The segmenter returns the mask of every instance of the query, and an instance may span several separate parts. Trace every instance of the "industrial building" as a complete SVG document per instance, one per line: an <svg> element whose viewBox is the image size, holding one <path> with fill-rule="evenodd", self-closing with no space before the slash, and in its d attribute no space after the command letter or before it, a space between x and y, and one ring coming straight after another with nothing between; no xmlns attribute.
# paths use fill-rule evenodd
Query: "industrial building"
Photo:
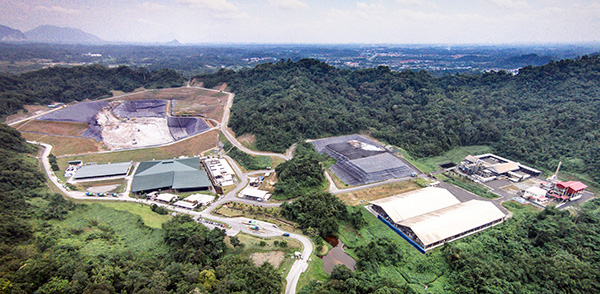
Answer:
<svg viewBox="0 0 600 294"><path fill-rule="evenodd" d="M259 190L255 188L249 187L247 187L240 192L239 191L238 197L243 198L249 199L262 202L268 201L271 197L271 193L270 195L268 191Z"/></svg>
<svg viewBox="0 0 600 294"><path fill-rule="evenodd" d="M103 164L84 165L78 168L74 174L73 179L78 181L85 180L102 180L107 178L124 177L126 176L132 163L128 162L123 163Z"/></svg>
<svg viewBox="0 0 600 294"><path fill-rule="evenodd" d="M204 162L213 182L214 185L223 186L234 185L233 177L235 174L233 170L225 158L205 158Z"/></svg>
<svg viewBox="0 0 600 294"><path fill-rule="evenodd" d="M583 193L587 187L586 185L580 182L576 181L569 181L567 182L559 182L555 184L551 191L549 191L548 195L555 198L559 200L568 201L573 201L578 199L582 197Z"/></svg>
<svg viewBox="0 0 600 294"><path fill-rule="evenodd" d="M387 180L393 178L407 177L416 172L409 165L379 144L362 136L356 135L347 135L349 136L334 137L315 140L312 142L318 152L325 154L335 159L336 163L330 168L340 180L349 185L360 185Z"/></svg>
<svg viewBox="0 0 600 294"><path fill-rule="evenodd" d="M469 155L461 162L459 169L469 175L474 179L482 182L486 182L502 178L507 178L515 183L526 179L530 177L538 177L542 172L527 166L493 154L489 154L476 155L478 156Z"/></svg>
<svg viewBox="0 0 600 294"><path fill-rule="evenodd" d="M140 193L161 190L189 191L202 190L209 190L213 187L205 171L200 168L200 160L197 156L192 158L141 162L138 167L134 175L131 189L133 193Z"/></svg>
<svg viewBox="0 0 600 294"><path fill-rule="evenodd" d="M480 231L502 222L505 218L505 214L492 203L480 200L472 200L462 203L448 191L442 188L428 187L422 189L373 201L371 207L378 214L378 218L400 235L422 253L447 243Z"/></svg>

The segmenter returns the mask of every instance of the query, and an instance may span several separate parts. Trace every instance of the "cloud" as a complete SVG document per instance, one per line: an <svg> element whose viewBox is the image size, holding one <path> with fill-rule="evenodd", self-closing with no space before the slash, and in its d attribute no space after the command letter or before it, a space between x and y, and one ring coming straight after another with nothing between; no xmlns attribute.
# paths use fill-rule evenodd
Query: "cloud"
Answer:
<svg viewBox="0 0 600 294"><path fill-rule="evenodd" d="M491 3L503 8L514 9L521 9L529 7L529 5L526 1L522 0L487 0Z"/></svg>
<svg viewBox="0 0 600 294"><path fill-rule="evenodd" d="M66 8L58 6L51 6L49 7L45 6L36 6L35 9L40 10L46 12L63 14L67 14L71 15L79 13L78 12L78 10Z"/></svg>
<svg viewBox="0 0 600 294"><path fill-rule="evenodd" d="M141 7L148 10L157 11L162 11L168 8L167 7L167 6L156 3L144 2L142 4L141 2Z"/></svg>
<svg viewBox="0 0 600 294"><path fill-rule="evenodd" d="M177 0L177 3L194 8L195 9L206 10L212 13L211 17L212 16L220 18L244 18L249 16L246 13L242 12L234 5L230 3L225 0Z"/></svg>
<svg viewBox="0 0 600 294"><path fill-rule="evenodd" d="M427 6L432 7L436 6L435 4L428 1L420 0L396 0L396 3L402 6Z"/></svg>
<svg viewBox="0 0 600 294"><path fill-rule="evenodd" d="M309 9L309 5L299 0L269 0L270 5L279 9L287 10L308 9Z"/></svg>

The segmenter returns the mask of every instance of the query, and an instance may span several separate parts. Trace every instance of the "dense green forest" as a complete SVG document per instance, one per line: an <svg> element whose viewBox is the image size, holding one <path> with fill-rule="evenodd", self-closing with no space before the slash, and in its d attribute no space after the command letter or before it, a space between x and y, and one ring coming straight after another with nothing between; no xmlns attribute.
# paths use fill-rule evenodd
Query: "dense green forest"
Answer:
<svg viewBox="0 0 600 294"><path fill-rule="evenodd" d="M0 293L166 293L190 293L194 291L205 293L280 293L282 288L281 277L275 268L268 264L257 267L247 258L235 255L224 242L225 232L218 229L210 230L194 221L188 216L178 216L165 223L162 229L148 228L139 216L94 204L88 205L76 205L49 191L34 158L28 155L37 149L27 144L15 130L0 123L0 153L3 159L0 163Z"/></svg>
<svg viewBox="0 0 600 294"><path fill-rule="evenodd" d="M256 135L258 149L282 152L293 143L303 139L366 132L379 139L406 149L413 155L420 157L437 155L456 146L482 144L492 146L499 154L543 168L554 169L560 160L566 170L590 174L596 181L600 181L600 131L596 126L600 125L600 56L585 56L576 60L563 60L536 67L529 66L521 69L517 76L502 71L485 73L481 75L451 75L435 77L424 71L415 72L411 71L394 72L386 67L352 71L339 69L315 60L307 59L259 65L252 69L239 71L223 70L211 75L201 75L196 78L210 87L226 81L236 95L229 124L238 136L249 133Z"/></svg>
<svg viewBox="0 0 600 294"><path fill-rule="evenodd" d="M284 200L296 198L302 195L307 195L322 190L326 181L321 163L326 157L316 152L312 144L305 142L299 142L295 150L293 158L277 166L275 170L278 178L273 194L274 198L280 200Z"/></svg>
<svg viewBox="0 0 600 294"><path fill-rule="evenodd" d="M25 73L18 75L12 75L0 74L0 118L14 113L28 104L49 104L55 102L69 103L75 101L81 101L87 99L94 99L111 96L111 90L120 90L126 92L130 92L139 87L154 88L163 88L181 86L185 79L173 70L165 69L154 71L149 71L145 68L134 69L123 66L112 68L96 65L89 66L68 67L53 67Z"/></svg>

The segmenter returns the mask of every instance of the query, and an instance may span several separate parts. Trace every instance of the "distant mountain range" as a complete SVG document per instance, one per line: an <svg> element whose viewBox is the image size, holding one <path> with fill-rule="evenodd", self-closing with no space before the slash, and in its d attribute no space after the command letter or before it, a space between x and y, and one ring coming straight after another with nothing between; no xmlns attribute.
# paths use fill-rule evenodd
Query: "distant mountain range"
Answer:
<svg viewBox="0 0 600 294"><path fill-rule="evenodd" d="M26 36L19 30L13 29L7 26L1 25L0 26L0 41L10 42L13 41L22 41L26 40Z"/></svg>
<svg viewBox="0 0 600 294"><path fill-rule="evenodd" d="M7 26L0 25L0 41L9 42L30 42L47 43L70 44L93 44L104 43L103 40L96 36L75 28L65 27L60 27L49 25L42 25L24 33L19 30L13 29Z"/></svg>

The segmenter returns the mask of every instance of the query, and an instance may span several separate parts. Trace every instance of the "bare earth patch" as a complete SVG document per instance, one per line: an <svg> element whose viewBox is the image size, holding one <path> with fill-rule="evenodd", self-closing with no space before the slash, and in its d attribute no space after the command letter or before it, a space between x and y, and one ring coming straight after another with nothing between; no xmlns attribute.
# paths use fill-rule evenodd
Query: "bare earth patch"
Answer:
<svg viewBox="0 0 600 294"><path fill-rule="evenodd" d="M62 137L58 136L46 135L27 133L22 133L22 136L28 140L40 142L49 144L53 146L52 153L57 156L73 154L77 154L94 152L103 151L101 144L91 139L78 138Z"/></svg>
<svg viewBox="0 0 600 294"><path fill-rule="evenodd" d="M420 188L415 182L411 180L412 181L405 181L383 185L357 191L340 194L336 196L346 204L355 206L367 204L370 201L394 195L399 194L418 189Z"/></svg>
<svg viewBox="0 0 600 294"><path fill-rule="evenodd" d="M256 136L252 134L245 134L236 139L240 142L240 143L248 147L249 146L250 146L256 142Z"/></svg>
<svg viewBox="0 0 600 294"><path fill-rule="evenodd" d="M10 123L15 121L39 114L46 111L51 110L48 107L40 105L24 105L24 108L28 111L26 112L20 111L19 113L13 114L7 117L5 121L6 123Z"/></svg>
<svg viewBox="0 0 600 294"><path fill-rule="evenodd" d="M165 118L155 118L149 117L122 119L115 117L110 110L104 109L97 115L97 121L102 127L102 133L103 141L111 150L135 147L149 146L169 143L174 141L171 135Z"/></svg>
<svg viewBox="0 0 600 294"><path fill-rule="evenodd" d="M284 258L284 252L282 251L270 251L272 252L256 253L255 253L249 256L254 262L255 265L258 266L262 265L264 262L268 262L276 268L278 268Z"/></svg>

